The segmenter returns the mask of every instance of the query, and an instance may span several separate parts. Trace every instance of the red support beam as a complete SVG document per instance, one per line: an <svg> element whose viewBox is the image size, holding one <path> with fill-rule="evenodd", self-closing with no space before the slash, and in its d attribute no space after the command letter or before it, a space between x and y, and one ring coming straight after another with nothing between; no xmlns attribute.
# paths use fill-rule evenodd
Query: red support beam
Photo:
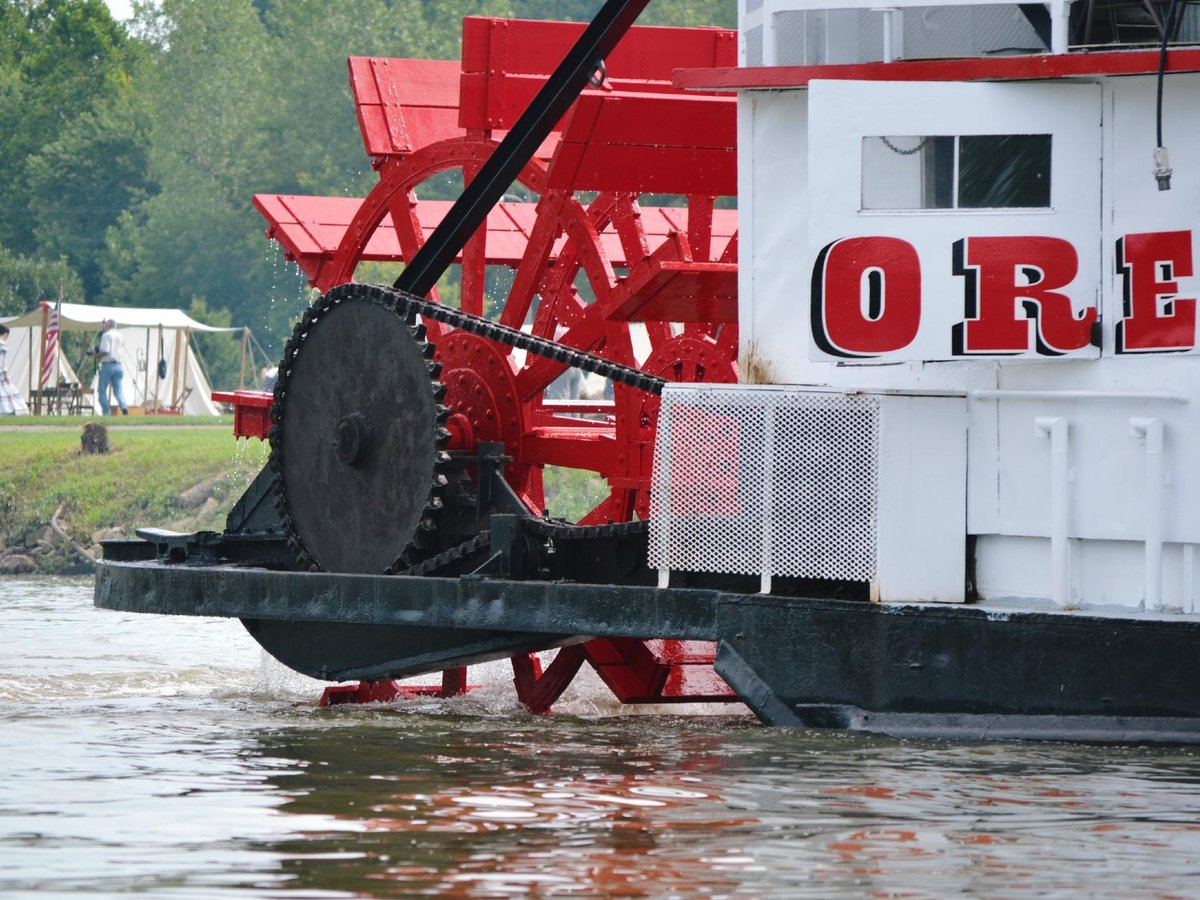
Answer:
<svg viewBox="0 0 1200 900"><path fill-rule="evenodd" d="M1159 50L1136 49L1101 52L1075 52L1064 54L1040 54L933 60L922 60L814 66L732 67L725 68L681 67L674 74L674 84L685 90L704 91L804 88L812 80L921 81L1010 81L1154 74L1158 72ZM1200 72L1200 48L1171 48L1167 55L1166 72Z"/></svg>

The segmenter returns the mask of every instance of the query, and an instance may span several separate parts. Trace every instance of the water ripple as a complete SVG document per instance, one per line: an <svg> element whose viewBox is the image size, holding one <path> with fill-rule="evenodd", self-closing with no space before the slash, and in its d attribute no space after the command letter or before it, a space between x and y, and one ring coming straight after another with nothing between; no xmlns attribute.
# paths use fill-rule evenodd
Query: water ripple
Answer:
<svg viewBox="0 0 1200 900"><path fill-rule="evenodd" d="M894 741L846 734L763 728L742 714L683 718L625 715L595 682L582 682L554 717L532 717L516 707L504 668L482 671L480 691L457 699L318 710L319 685L268 663L236 622L119 615L92 608L90 581L64 579L2 579L0 690L0 896L133 893L184 898L492 896L758 897L909 896L1200 896L1200 763L1191 749Z"/></svg>

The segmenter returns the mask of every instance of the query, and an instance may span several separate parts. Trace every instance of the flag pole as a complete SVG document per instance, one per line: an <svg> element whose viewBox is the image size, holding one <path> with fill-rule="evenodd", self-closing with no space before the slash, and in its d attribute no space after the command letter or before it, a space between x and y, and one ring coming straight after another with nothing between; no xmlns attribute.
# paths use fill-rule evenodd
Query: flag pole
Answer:
<svg viewBox="0 0 1200 900"><path fill-rule="evenodd" d="M40 415L43 395L42 384L42 368L44 364L49 313L49 307L47 301L41 301L42 313L41 334L37 385L38 385L34 398L34 415Z"/></svg>

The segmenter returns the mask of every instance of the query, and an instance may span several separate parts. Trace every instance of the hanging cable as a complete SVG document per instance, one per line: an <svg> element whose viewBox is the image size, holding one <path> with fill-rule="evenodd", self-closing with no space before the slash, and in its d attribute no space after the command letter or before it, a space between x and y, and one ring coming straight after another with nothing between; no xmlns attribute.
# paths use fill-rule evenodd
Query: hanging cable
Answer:
<svg viewBox="0 0 1200 900"><path fill-rule="evenodd" d="M1168 153L1163 140L1163 93L1168 47L1172 35L1175 29L1177 13L1180 5L1180 0L1170 0L1167 13L1162 28L1162 34L1157 81L1156 114L1156 147L1154 151L1154 174L1160 191L1170 190L1172 171L1170 166Z"/></svg>

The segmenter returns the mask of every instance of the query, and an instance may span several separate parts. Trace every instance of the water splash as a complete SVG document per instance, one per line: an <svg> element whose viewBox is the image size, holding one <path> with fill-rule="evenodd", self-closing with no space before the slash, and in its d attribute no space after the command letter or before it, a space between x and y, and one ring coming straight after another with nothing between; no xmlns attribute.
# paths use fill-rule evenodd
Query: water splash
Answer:
<svg viewBox="0 0 1200 900"><path fill-rule="evenodd" d="M332 707L331 715L358 715L355 710L400 712L422 715L490 719L515 717L536 720L541 717L530 713L519 702L513 682L513 669L508 659L469 666L467 674L468 692L452 697L417 695L388 702ZM620 703L592 669L585 665L553 706L552 715L587 720L627 717L689 716L753 717L743 706L730 704L646 704L628 705ZM255 693L274 699L288 701L303 700L315 704L328 684L294 672L263 651ZM400 686L436 688L440 685L440 673L435 673L398 680ZM538 654L544 668L550 665L556 650Z"/></svg>
<svg viewBox="0 0 1200 900"><path fill-rule="evenodd" d="M253 690L255 694L282 700L304 699L316 703L327 683L308 677L285 666L264 650L260 650L257 676Z"/></svg>

